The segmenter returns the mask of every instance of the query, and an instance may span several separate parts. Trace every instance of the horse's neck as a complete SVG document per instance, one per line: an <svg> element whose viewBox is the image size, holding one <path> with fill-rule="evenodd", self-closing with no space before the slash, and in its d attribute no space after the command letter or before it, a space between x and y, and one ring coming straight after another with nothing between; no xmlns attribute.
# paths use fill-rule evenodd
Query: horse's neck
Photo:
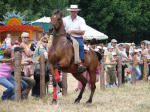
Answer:
<svg viewBox="0 0 150 112"><path fill-rule="evenodd" d="M55 31L53 39L53 45L54 45L61 40L63 40L67 38L63 38L65 37L60 35L65 35L66 33L63 23L62 24L60 27L60 29Z"/></svg>
<svg viewBox="0 0 150 112"><path fill-rule="evenodd" d="M65 28L63 24L63 21L59 29L60 30L56 30L56 34L66 34Z"/></svg>

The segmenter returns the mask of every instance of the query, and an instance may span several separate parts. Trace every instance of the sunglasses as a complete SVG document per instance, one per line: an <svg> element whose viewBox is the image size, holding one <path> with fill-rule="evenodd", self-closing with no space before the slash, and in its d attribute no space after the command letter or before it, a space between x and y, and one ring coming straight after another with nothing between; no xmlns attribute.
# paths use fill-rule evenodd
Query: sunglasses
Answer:
<svg viewBox="0 0 150 112"><path fill-rule="evenodd" d="M48 41L43 41L44 43L48 43Z"/></svg>
<svg viewBox="0 0 150 112"><path fill-rule="evenodd" d="M30 38L28 37L22 37L25 38Z"/></svg>

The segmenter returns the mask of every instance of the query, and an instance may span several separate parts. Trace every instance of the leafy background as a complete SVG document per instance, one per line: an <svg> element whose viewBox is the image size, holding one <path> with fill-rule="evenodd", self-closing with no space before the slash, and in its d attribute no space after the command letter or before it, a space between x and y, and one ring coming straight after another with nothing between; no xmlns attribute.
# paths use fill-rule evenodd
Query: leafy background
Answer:
<svg viewBox="0 0 150 112"><path fill-rule="evenodd" d="M67 9L70 5L71 4L78 4L80 9L83 9L78 14L84 18L85 18L87 24L92 27L104 33L109 36L109 41L113 38L117 39L120 42L133 42L138 43L142 40L148 40L150 36L150 1L148 0L6 0L0 0L0 21L4 21L3 15L7 16L7 12L13 12L14 9L17 13L18 12L20 11L22 15L26 15L24 20L27 21L33 21L40 18L44 16L50 17L51 16L54 9ZM64 16L70 15L69 14L69 12L65 11Z"/></svg>

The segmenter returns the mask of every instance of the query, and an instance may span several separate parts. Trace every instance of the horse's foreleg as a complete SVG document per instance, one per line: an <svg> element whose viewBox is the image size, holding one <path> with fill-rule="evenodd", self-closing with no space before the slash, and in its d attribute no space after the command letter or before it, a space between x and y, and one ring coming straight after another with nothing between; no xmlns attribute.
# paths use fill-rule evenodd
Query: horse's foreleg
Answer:
<svg viewBox="0 0 150 112"><path fill-rule="evenodd" d="M76 79L82 83L82 88L77 98L76 100L75 98L75 103L79 103L82 98L83 93L86 85L87 81L83 75L82 74L78 75L80 74L73 74L73 75Z"/></svg>
<svg viewBox="0 0 150 112"><path fill-rule="evenodd" d="M56 81L57 81L60 88L63 88L63 84L60 78L60 76L58 70L59 69L55 69Z"/></svg>
<svg viewBox="0 0 150 112"><path fill-rule="evenodd" d="M53 97L52 104L57 104L57 87L56 89L57 84L55 72L54 68L52 64L49 64L49 68L51 72L53 81Z"/></svg>
<svg viewBox="0 0 150 112"><path fill-rule="evenodd" d="M90 72L89 75L90 75L91 89L91 94L89 100L85 103L92 103L92 99L96 88L95 81L96 83L96 72Z"/></svg>

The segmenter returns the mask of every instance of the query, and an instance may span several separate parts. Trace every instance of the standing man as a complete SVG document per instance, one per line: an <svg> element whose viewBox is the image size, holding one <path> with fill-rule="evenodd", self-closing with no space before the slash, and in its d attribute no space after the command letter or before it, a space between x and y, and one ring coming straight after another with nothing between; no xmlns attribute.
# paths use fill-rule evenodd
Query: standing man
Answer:
<svg viewBox="0 0 150 112"><path fill-rule="evenodd" d="M66 9L69 11L70 11L70 15L64 18L63 20L64 26L66 30L66 33L71 35L71 37L72 37L78 41L79 47L78 49L78 46L74 47L75 57L75 64L76 64L80 65L78 67L78 71L83 71L87 68L83 65L84 61L84 49L83 36L85 32L86 28L86 24L84 19L81 17L77 15L78 11L80 11L80 9L78 9L78 5L70 5L70 9ZM78 56L80 56L81 61L80 61ZM73 44L74 44L74 40L72 39L73 40ZM79 51L79 55L78 53Z"/></svg>

